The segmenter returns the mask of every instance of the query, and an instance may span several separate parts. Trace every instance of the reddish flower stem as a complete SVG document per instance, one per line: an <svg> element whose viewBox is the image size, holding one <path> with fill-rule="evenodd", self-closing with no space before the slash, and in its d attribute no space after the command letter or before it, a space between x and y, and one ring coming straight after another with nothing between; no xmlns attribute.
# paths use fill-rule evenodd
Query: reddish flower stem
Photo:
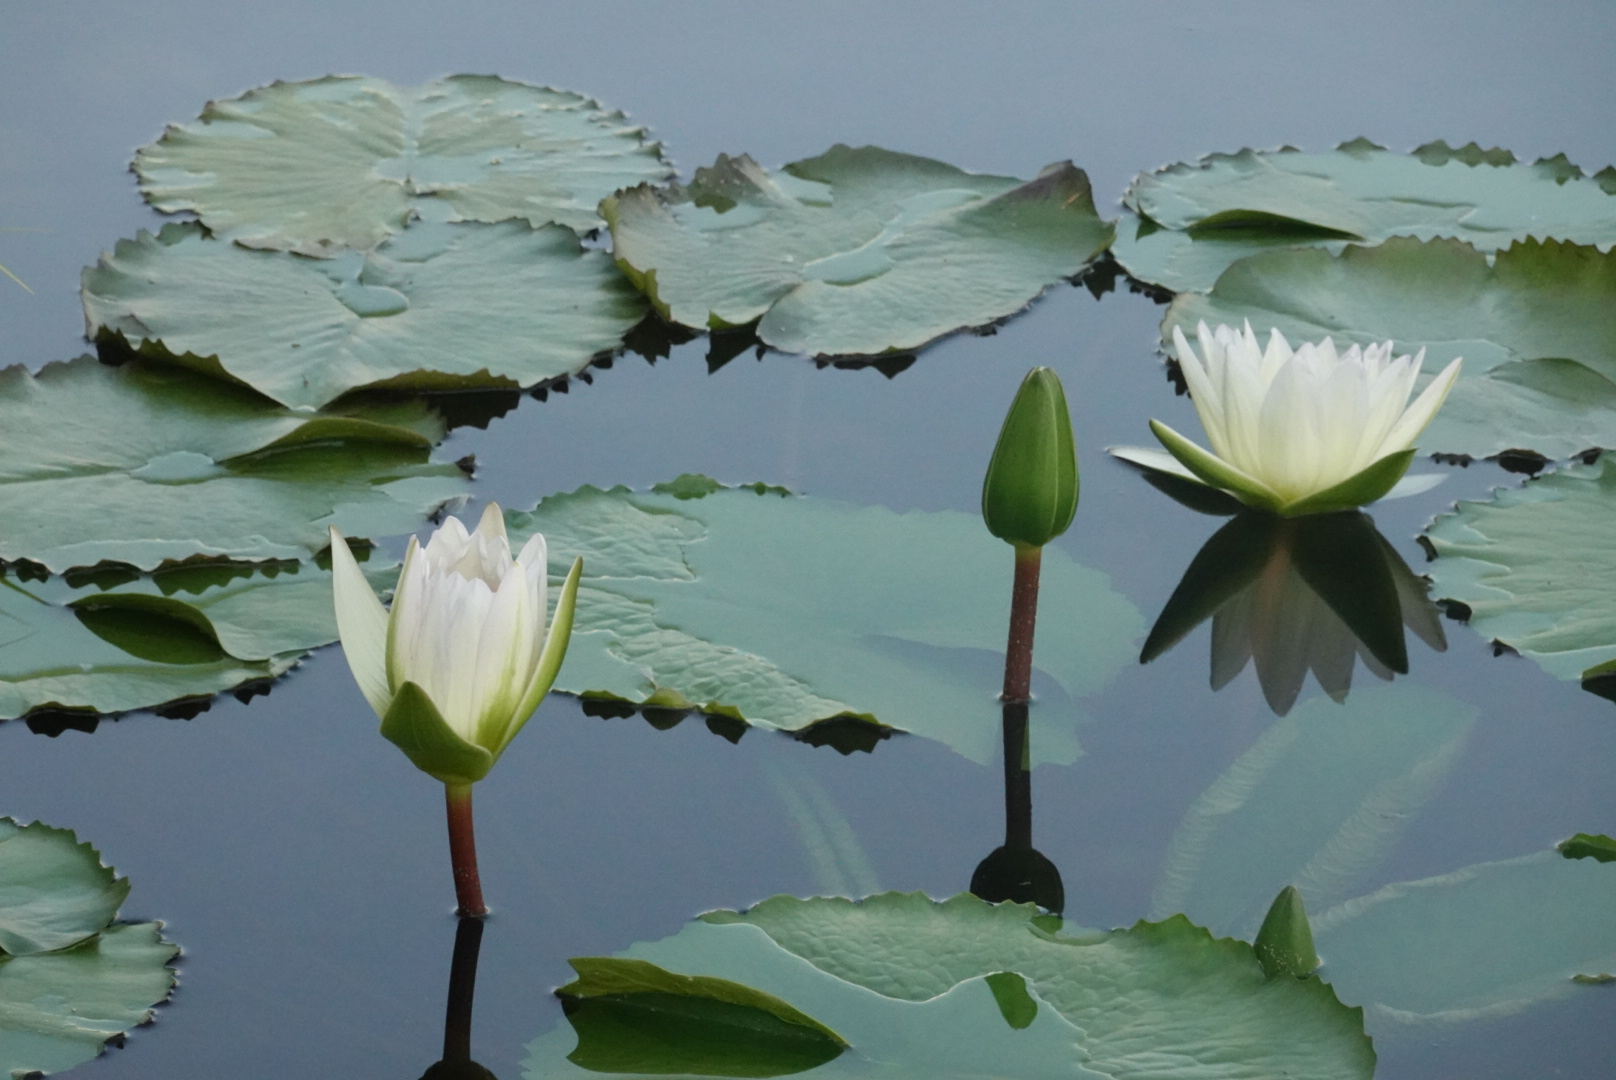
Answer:
<svg viewBox="0 0 1616 1080"><path fill-rule="evenodd" d="M464 917L481 918L487 915L488 911L482 895L476 855L472 808L472 789L470 785L459 787L446 785L446 802L450 851L457 902L457 914Z"/></svg>
<svg viewBox="0 0 1616 1080"><path fill-rule="evenodd" d="M1042 547L1015 545L1015 568L1002 700L1007 703L1021 703L1030 700L1030 684Z"/></svg>

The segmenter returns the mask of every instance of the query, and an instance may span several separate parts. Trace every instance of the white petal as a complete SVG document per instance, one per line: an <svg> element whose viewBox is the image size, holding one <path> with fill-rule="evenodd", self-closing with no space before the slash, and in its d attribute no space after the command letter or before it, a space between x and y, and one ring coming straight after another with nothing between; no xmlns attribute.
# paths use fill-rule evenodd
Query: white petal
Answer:
<svg viewBox="0 0 1616 1080"><path fill-rule="evenodd" d="M1433 380L1409 407L1382 443L1381 456L1413 447L1420 434L1438 411L1457 378L1462 364L1462 358L1456 358ZM1417 359L1423 359L1422 351Z"/></svg>
<svg viewBox="0 0 1616 1080"><path fill-rule="evenodd" d="M388 615L363 574L345 539L333 526L330 531L333 590L336 620L345 656L359 688L378 717L385 715L392 699L387 674Z"/></svg>
<svg viewBox="0 0 1616 1080"><path fill-rule="evenodd" d="M1219 394L1210 377L1180 328L1175 326L1173 331L1175 347L1190 396L1214 453L1223 456L1227 447L1222 404Z"/></svg>

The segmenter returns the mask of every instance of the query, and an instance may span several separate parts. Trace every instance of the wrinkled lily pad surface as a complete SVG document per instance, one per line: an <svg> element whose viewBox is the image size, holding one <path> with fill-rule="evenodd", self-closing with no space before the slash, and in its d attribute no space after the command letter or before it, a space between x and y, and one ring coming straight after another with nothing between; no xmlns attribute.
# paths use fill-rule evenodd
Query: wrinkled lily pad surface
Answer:
<svg viewBox="0 0 1616 1080"><path fill-rule="evenodd" d="M1458 601L1470 608L1469 626L1484 637L1507 644L1562 679L1576 679L1587 669L1616 658L1616 549L1610 540L1616 533L1616 459L1606 454L1593 464L1575 464L1512 488L1498 489L1489 501L1460 502L1455 512L1437 518L1423 535L1438 557L1428 567L1435 597Z"/></svg>
<svg viewBox="0 0 1616 1080"><path fill-rule="evenodd" d="M514 546L536 530L547 536L552 572L564 571L576 554L585 558L574 635L555 688L587 696L704 711L795 732L832 718L849 717L937 739L974 762L991 761L1001 740L999 706L1013 558L1009 547L989 535L976 514L904 512L790 495L777 487L724 488L705 478L688 476L648 493L590 488L545 499L533 512L506 514ZM1075 698L1094 692L1129 662L1143 619L1102 574L1080 565L1053 545L1044 556L1032 739L1035 761L1072 761L1077 755Z"/></svg>
<svg viewBox="0 0 1616 1080"><path fill-rule="evenodd" d="M1123 199L1127 210L1117 227L1114 257L1137 279L1178 292L1210 290L1224 269L1240 258L1274 247L1323 246L1338 252L1347 241L1378 243L1394 236L1458 238L1487 253L1527 238L1568 240L1607 249L1616 241L1616 168L1608 167L1592 178L1562 155L1528 164L1503 151L1430 143L1404 156L1360 139L1323 154L1290 150L1209 155L1197 162L1176 164L1136 178Z"/></svg>
<svg viewBox="0 0 1616 1080"><path fill-rule="evenodd" d="M442 424L422 408L387 409L376 418L292 413L221 381L136 363L114 369L87 357L48 365L35 375L18 366L0 374L0 560L30 560L54 571L111 560L144 569L198 555L254 560L305 558L327 546L329 523L356 538L412 532L434 510L464 495L466 477L454 464L428 461L432 440L441 435Z"/></svg>
<svg viewBox="0 0 1616 1080"><path fill-rule="evenodd" d="M1197 323L1241 325L1248 320L1265 341L1270 328L1278 328L1293 345L1330 336L1339 344L1393 341L1397 354L1426 349L1425 372L1433 375L1457 355L1465 358L1462 372L1440 413L1419 440L1420 451L1490 456L1508 449L1533 451L1557 460L1596 446L1616 445L1616 253L1562 242L1521 242L1497 253L1493 260L1464 242L1440 239L1425 242L1397 238L1374 248L1348 247L1337 256L1321 250L1274 251L1252 256L1230 266L1209 294L1186 293L1173 300L1162 325L1163 350L1173 355L1172 330L1179 326L1193 342Z"/></svg>
<svg viewBox="0 0 1616 1080"><path fill-rule="evenodd" d="M277 82L230 100L211 103L193 124L171 126L157 142L138 151L134 164L144 195L160 211L194 211L214 234L252 246L320 255L342 247L371 248L403 228L412 215L489 223L518 217L534 227L554 222L582 231L598 227L597 203L621 187L664 180L672 173L655 144L620 114L575 93L490 77L461 75L416 87L402 88L376 78L330 77L301 82Z"/></svg>
<svg viewBox="0 0 1616 1080"><path fill-rule="evenodd" d="M669 321L701 329L722 329L755 323L758 339L778 350L823 355L869 355L912 350L955 330L984 325L1018 312L1050 285L1077 272L1111 241L1112 227L1097 216L1086 175L1068 163L1052 164L1034 181L966 173L944 163L870 147L837 146L819 157L790 164L772 175L747 157L721 157L685 187L629 189L603 203L619 264Z"/></svg>
<svg viewBox="0 0 1616 1080"><path fill-rule="evenodd" d="M644 303L601 252L584 250L572 232L557 225L534 231L519 222L417 225L373 251L317 260L283 252L257 251L207 238L196 224L167 225L155 235L143 231L83 273L83 293L89 337L121 340L140 353L237 379L290 408L317 408L356 388L381 385L415 389L514 388L581 371L595 357L614 348L644 313Z"/></svg>
<svg viewBox="0 0 1616 1080"><path fill-rule="evenodd" d="M152 1019L152 1006L166 1000L175 981L167 965L179 949L161 938L158 923L109 925L129 888L88 844L80 844L72 832L36 823L19 827L11 818L0 818L0 900L5 912L0 925L0 1019L0 1067L13 1076L63 1071L99 1055L106 1040Z"/></svg>
<svg viewBox="0 0 1616 1080"><path fill-rule="evenodd" d="M773 898L744 913L711 912L671 939L636 946L626 955L674 972L729 980L775 996L834 1029L851 1048L812 1075L882 1076L894 1067L914 1076L1179 1078L1369 1077L1375 1063L1359 1010L1344 1007L1319 979L1265 978L1249 944L1212 936L1181 918L1105 933L1069 929L1031 905L991 905L965 893L938 904L921 894L886 893L865 900ZM563 1062L573 1035L563 1028L530 1044L526 1073L531 1079L583 1075Z"/></svg>

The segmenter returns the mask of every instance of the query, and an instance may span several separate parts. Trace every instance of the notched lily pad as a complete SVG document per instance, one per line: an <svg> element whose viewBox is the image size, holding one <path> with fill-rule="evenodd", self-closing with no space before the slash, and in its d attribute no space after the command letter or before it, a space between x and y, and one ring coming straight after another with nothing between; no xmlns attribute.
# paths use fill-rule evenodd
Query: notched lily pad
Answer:
<svg viewBox="0 0 1616 1080"><path fill-rule="evenodd" d="M645 304L602 252L585 250L571 231L556 225L534 231L518 221L495 224L418 224L369 252L350 251L322 261L283 252L256 251L207 237L197 224L174 224L123 242L82 275L88 336L127 344L140 354L234 379L291 408L316 409L355 389L513 389L580 372L595 358L614 349L645 313Z"/></svg>
<svg viewBox="0 0 1616 1080"><path fill-rule="evenodd" d="M1017 313L1049 286L1078 272L1111 241L1111 225L1098 217L1086 175L1068 162L1051 165L1034 181L967 173L944 163L876 148L837 146L819 157L789 164L771 175L746 156L721 156L713 166L699 170L689 186L631 188L603 202L602 211L611 227L617 263L669 321L697 329L724 330L756 323L757 338L778 350L819 355L874 355L914 350L953 331L991 323Z"/></svg>
<svg viewBox="0 0 1616 1080"><path fill-rule="evenodd" d="M1426 350L1424 369L1428 378L1457 356L1464 357L1463 371L1441 411L1419 440L1421 451L1487 457L1510 451L1532 451L1554 461L1595 447L1616 445L1616 253L1560 241L1514 243L1491 258L1462 240L1393 238L1375 248L1349 246L1338 255L1318 250L1269 251L1231 265L1208 294L1184 293L1172 302L1162 324L1162 350L1173 356L1172 331L1177 326L1192 338L1198 322L1239 326L1248 321L1263 339L1276 327L1293 343L1332 337L1338 345L1393 341L1396 354Z"/></svg>
<svg viewBox="0 0 1616 1080"><path fill-rule="evenodd" d="M460 75L415 87L400 87L376 78L338 77L271 84L226 101L211 102L193 124L171 126L157 142L138 150L133 166L147 200L160 211L196 213L213 234L251 246L322 255L345 248L369 249L403 228L412 216L482 222L520 218L533 228L555 222L582 232L598 227L597 203L621 187L664 180L673 173L657 145L623 115L579 94L487 76Z"/></svg>
<svg viewBox="0 0 1616 1080"><path fill-rule="evenodd" d="M15 1076L62 1071L98 1056L106 1041L153 1019L152 1007L166 1000L175 982L168 964L180 950L160 936L160 923L111 924L130 884L101 863L99 854L69 831L36 823L20 826L11 818L0 818L0 944L6 952L0 956L0 1068Z"/></svg>
<svg viewBox="0 0 1616 1080"><path fill-rule="evenodd" d="M373 415L298 414L281 408L244 389L175 369L132 363L116 369L86 357L45 366L36 376L20 366L0 371L0 559L28 560L54 571L112 561L146 570L197 555L251 560L304 559L327 546L329 523L358 538L411 532L433 511L464 496L466 475L451 463L430 461L431 446L443 424L419 406L392 405Z"/></svg>
<svg viewBox="0 0 1616 1080"><path fill-rule="evenodd" d="M1337 252L1348 242L1378 243L1394 236L1457 238L1489 253L1528 238L1567 240L1608 250L1616 238L1616 201L1600 176L1591 177L1560 155L1527 165L1505 149L1484 150L1473 143L1456 150L1439 140L1402 155L1359 139L1322 154L1290 150L1217 154L1136 177L1126 195L1113 254L1134 278L1178 292L1210 290L1224 269L1241 258L1277 247L1324 247Z"/></svg>
<svg viewBox="0 0 1616 1080"><path fill-rule="evenodd" d="M1489 501L1459 502L1455 512L1438 517L1424 532L1424 541L1436 556L1429 568L1433 596L1467 606L1472 630L1520 652L1560 679L1598 676L1616 656L1616 553L1609 540L1616 527L1616 459L1606 454L1591 464L1576 463L1513 488L1498 489Z"/></svg>
<svg viewBox="0 0 1616 1080"><path fill-rule="evenodd" d="M548 498L531 512L506 514L513 544L538 530L546 535L554 573L584 557L574 636L555 688L584 696L676 710L693 709L762 727L811 733L818 725L852 720L936 738L971 760L986 762L996 754L1001 733L998 702L1012 569L1009 549L986 532L977 514L895 512L793 495L773 487L726 488L688 475L667 486L667 493L588 488ZM1131 640L1143 629L1140 614L1100 575L1053 546L1045 554L1032 742L1035 761L1072 761L1077 756L1075 699L1096 691L1132 659Z"/></svg>

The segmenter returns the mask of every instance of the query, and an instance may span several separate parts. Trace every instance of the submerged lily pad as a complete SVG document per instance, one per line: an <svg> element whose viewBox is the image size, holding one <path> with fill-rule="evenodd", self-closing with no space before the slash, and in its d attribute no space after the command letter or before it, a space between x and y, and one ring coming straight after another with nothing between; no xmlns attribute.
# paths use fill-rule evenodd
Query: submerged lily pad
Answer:
<svg viewBox="0 0 1616 1080"><path fill-rule="evenodd" d="M138 151L133 165L147 200L160 211L194 211L213 234L251 246L320 255L334 249L372 247L403 228L413 215L482 222L521 218L534 227L554 222L582 231L598 227L597 203L621 187L666 179L673 172L642 128L629 125L624 115L571 92L484 76L460 75L415 87L399 87L376 78L330 77L300 82L277 82L230 100L210 103L193 125L170 126L160 140Z"/></svg>
<svg viewBox="0 0 1616 1080"><path fill-rule="evenodd" d="M517 222L495 224L417 225L374 250L318 260L280 252L256 251L206 237L200 225L175 223L125 242L83 274L83 296L89 337L123 342L144 355L235 379L292 408L317 408L361 386L428 390L524 387L583 370L596 357L613 349L644 314L644 303L601 251L585 251L573 233L556 225L535 231Z"/></svg>
<svg viewBox="0 0 1616 1080"><path fill-rule="evenodd" d="M0 901L6 913L0 923L0 943L7 951L0 958L0 1068L14 1076L62 1071L98 1056L107 1040L152 1019L152 1006L166 1000L175 980L168 963L180 950L162 939L158 923L109 925L129 888L88 844L80 844L72 832L36 823L20 827L11 818L0 818Z"/></svg>
<svg viewBox="0 0 1616 1080"><path fill-rule="evenodd" d="M1428 571L1436 597L1462 603L1469 611L1468 625L1479 634L1512 647L1560 679L1576 679L1589 669L1616 658L1616 552L1609 539L1616 533L1616 458L1606 455L1593 464L1573 464L1514 488L1500 489L1486 502L1459 502L1455 512L1437 518L1425 531L1424 540L1436 556Z"/></svg>
<svg viewBox="0 0 1616 1080"><path fill-rule="evenodd" d="M1011 552L972 514L893 511L804 497L767 487L725 488L703 478L684 477L647 493L589 488L548 498L531 512L506 514L514 544L537 530L546 535L554 572L584 557L574 636L555 688L589 697L704 711L765 727L797 732L841 717L936 738L973 761L988 762L997 753L1000 737L999 704L1012 572ZM1052 545L1044 555L1031 745L1037 761L1071 761L1077 757L1075 699L1096 691L1131 660L1142 617L1101 575Z"/></svg>
<svg viewBox="0 0 1616 1080"><path fill-rule="evenodd" d="M632 188L606 200L601 209L611 226L616 260L668 321L700 329L723 329L755 323L759 340L782 351L827 355L869 355L912 350L951 332L994 322L1021 310L1051 284L1076 274L1111 241L1111 225L1097 217L1087 176L1068 162L1051 165L1034 181L968 173L940 162L876 148L837 146L819 157L789 164L772 175L747 157L721 157L686 186Z"/></svg>
<svg viewBox="0 0 1616 1080"><path fill-rule="evenodd" d="M254 560L306 558L327 546L329 523L358 538L414 531L429 513L464 495L466 476L451 463L430 462L431 444L443 428L423 407L390 409L379 416L300 414L284 410L241 388L185 372L134 363L116 369L87 357L46 366L37 375L17 366L0 374L0 560L31 560L54 571L111 560L150 570L165 561L200 555Z"/></svg>
<svg viewBox="0 0 1616 1080"><path fill-rule="evenodd" d="M1031 905L991 905L967 894L937 904L920 893L887 893L864 900L772 898L746 912L709 913L671 939L635 946L626 955L667 970L727 980L778 998L832 1028L849 1043L849 1051L810 1073L819 1076L913 1075L918 1076L1114 1077L1118 1080L1369 1077L1375 1061L1358 1009L1346 1008L1319 979L1266 978L1250 944L1213 937L1181 917L1108 933L1069 930ZM582 1075L561 1061L573 1033L561 1029L530 1044L525 1075L533 1079ZM665 1071L641 1066L640 1075Z"/></svg>
<svg viewBox="0 0 1616 1080"><path fill-rule="evenodd" d="M1524 241L1499 252L1490 265L1486 255L1462 241L1393 239L1375 248L1348 247L1338 255L1316 250L1271 251L1231 265L1208 294L1185 293L1174 300L1162 322L1162 349L1173 356L1172 330L1180 327L1191 338L1199 321L1239 326L1248 320L1263 339L1275 327L1293 343L1333 337L1338 345L1393 341L1397 354L1426 349L1424 371L1431 376L1459 355L1464 367L1444 407L1420 439L1420 450L1485 457L1507 450L1529 450L1557 460L1596 446L1616 446L1616 253L1568 243Z"/></svg>
<svg viewBox="0 0 1616 1080"><path fill-rule="evenodd" d="M1562 155L1528 164L1501 150L1483 151L1474 144L1457 150L1437 141L1404 156L1360 139L1323 154L1292 150L1209 155L1198 162L1176 164L1136 178L1126 194L1113 255L1134 278L1175 291L1208 291L1227 267L1241 258L1275 247L1322 246L1338 252L1346 242L1378 243L1394 236L1458 238L1488 253L1525 239L1561 239L1608 249L1616 240L1616 169L1608 168L1591 178Z"/></svg>

